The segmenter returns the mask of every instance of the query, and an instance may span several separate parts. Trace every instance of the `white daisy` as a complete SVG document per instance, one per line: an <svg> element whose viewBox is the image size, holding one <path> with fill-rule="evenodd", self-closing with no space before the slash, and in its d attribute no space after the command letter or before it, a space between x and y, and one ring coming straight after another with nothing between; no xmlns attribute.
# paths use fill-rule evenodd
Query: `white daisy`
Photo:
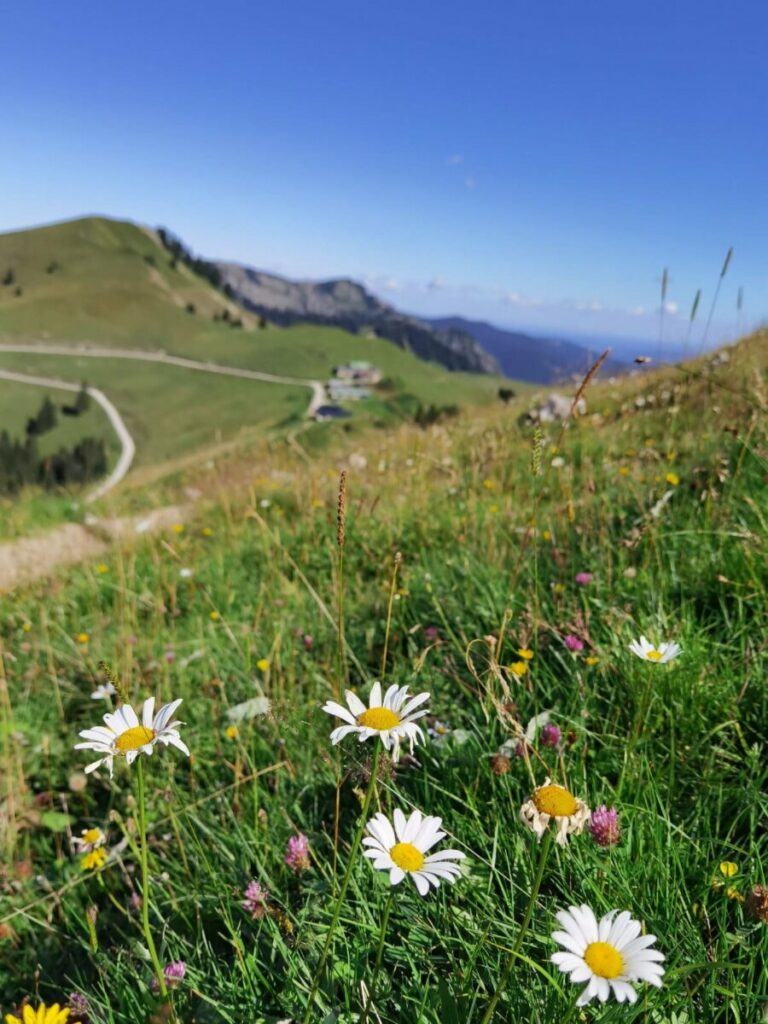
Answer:
<svg viewBox="0 0 768 1024"><path fill-rule="evenodd" d="M103 831L98 827L95 827L81 831L81 837L72 837L72 843L78 852L90 852L105 845L107 838Z"/></svg>
<svg viewBox="0 0 768 1024"><path fill-rule="evenodd" d="M428 850L445 837L446 833L441 830L442 821L440 817L426 816L416 809L407 818L401 810L395 809L392 824L383 813L376 814L366 825L367 836L363 838L363 843L367 848L363 854L372 860L374 869L390 871L390 885L398 885L406 875L410 875L420 895L425 896L429 889L430 884L437 888L443 880L452 883L460 876L460 867L453 862L464 858L464 852L452 849L443 850L429 856L425 856Z"/></svg>
<svg viewBox="0 0 768 1024"><path fill-rule="evenodd" d="M617 1001L635 1003L637 995L631 983L646 982L661 988L664 970L659 964L666 958L658 950L650 948L656 940L655 935L641 935L641 924L632 918L629 912L613 910L602 917L598 922L592 910L586 905L559 912L555 916L565 930L553 932L552 938L566 950L552 955L552 962L575 983L588 982L577 1001L577 1005L583 1006L596 996L602 1003L608 999L612 991Z"/></svg>
<svg viewBox="0 0 768 1024"><path fill-rule="evenodd" d="M115 695L117 691L112 683L108 681L107 683L98 685L94 691L90 695L92 700L108 699Z"/></svg>
<svg viewBox="0 0 768 1024"><path fill-rule="evenodd" d="M410 697L407 686L399 687L395 684L391 685L383 696L381 682L375 681L371 689L368 708L352 691L345 691L347 708L333 701L327 701L322 710L348 723L333 730L330 737L334 746L350 733L357 733L361 742L378 735L387 750L393 749L393 760L398 761L401 739L408 739L412 753L415 744L424 740L424 734L416 720L428 714L428 709L420 707L429 700L430 694L426 692Z"/></svg>
<svg viewBox="0 0 768 1024"><path fill-rule="evenodd" d="M639 641L635 640L629 645L629 649L638 657L644 660L656 663L668 663L680 655L682 649L676 642L663 643L656 647L651 644L645 636L641 636Z"/></svg>
<svg viewBox="0 0 768 1024"><path fill-rule="evenodd" d="M141 723L133 708L126 703L114 712L105 714L103 718L105 725L81 731L79 735L86 741L75 745L75 749L91 749L105 755L84 768L85 772L89 773L106 763L111 777L113 773L113 761L116 756L124 756L130 766L140 753L151 755L156 743L173 745L188 756L190 752L179 736L178 726L184 723L172 720L173 714L182 702L181 698L165 705L154 715L155 698L151 697L144 702Z"/></svg>
<svg viewBox="0 0 768 1024"><path fill-rule="evenodd" d="M554 819L557 826L555 841L558 845L566 846L569 834L580 834L590 818L592 812L585 803L576 797L566 788L545 779L544 784L538 787L526 803L521 806L521 818L524 824L533 831L540 841L549 824L550 820Z"/></svg>

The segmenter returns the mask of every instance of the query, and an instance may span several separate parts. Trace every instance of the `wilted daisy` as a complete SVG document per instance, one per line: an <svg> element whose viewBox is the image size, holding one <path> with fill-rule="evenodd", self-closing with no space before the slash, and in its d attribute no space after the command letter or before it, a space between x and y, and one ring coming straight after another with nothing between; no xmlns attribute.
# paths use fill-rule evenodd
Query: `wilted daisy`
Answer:
<svg viewBox="0 0 768 1024"><path fill-rule="evenodd" d="M372 860L375 870L389 870L391 886L399 884L407 874L411 876L420 895L425 896L431 884L437 888L443 880L452 883L460 876L460 867L453 862L463 859L465 855L461 851L449 849L427 856L427 851L447 835L441 829L442 821L440 817L426 816L416 809L408 817L399 809L395 809L392 824L383 813L376 814L366 825L367 836L361 841L367 848L363 854Z"/></svg>
<svg viewBox="0 0 768 1024"><path fill-rule="evenodd" d="M65 1024L70 1014L70 1008L61 1008L58 1003L48 1007L42 1003L35 1010L28 1004L23 1007L21 1018L12 1014L5 1015L5 1024Z"/></svg>
<svg viewBox="0 0 768 1024"><path fill-rule="evenodd" d="M399 687L395 684L391 685L383 695L381 683L376 680L371 689L368 708L356 694L349 690L345 691L347 708L333 701L328 701L321 710L348 723L333 730L330 737L334 746L349 734L358 733L360 742L378 736L386 749L392 751L393 760L398 761L401 740L408 739L412 753L415 744L424 740L424 733L416 721L428 713L428 709L421 707L431 696L426 692L410 697L407 686Z"/></svg>
<svg viewBox="0 0 768 1024"><path fill-rule="evenodd" d="M629 649L638 657L644 660L656 663L667 663L678 657L681 652L680 646L676 642L663 643L656 647L651 644L645 636L641 636L639 641L635 640L629 645Z"/></svg>
<svg viewBox="0 0 768 1024"><path fill-rule="evenodd" d="M94 691L90 695L91 699L96 700L105 699L109 699L116 694L116 690L113 684L109 680L104 684L98 685Z"/></svg>
<svg viewBox="0 0 768 1024"><path fill-rule="evenodd" d="M576 797L567 789L546 779L543 785L538 787L527 802L521 806L521 818L524 824L534 832L540 840L552 819L556 822L555 842L562 846L566 846L569 834L579 834L590 819L590 809L585 803Z"/></svg>
<svg viewBox="0 0 768 1024"><path fill-rule="evenodd" d="M151 755L157 743L173 745L188 756L190 752L179 736L178 726L184 723L173 720L173 715L183 700L178 699L164 706L154 715L155 698L151 697L144 702L141 723L133 708L125 703L113 713L103 715L105 725L81 731L79 735L86 741L76 744L74 749L90 749L105 755L85 767L85 772L90 773L106 763L111 777L113 773L113 761L116 756L124 756L130 766L140 753Z"/></svg>
<svg viewBox="0 0 768 1024"><path fill-rule="evenodd" d="M552 955L552 962L575 983L588 982L577 1001L577 1005L583 1006L596 996L602 1003L608 999L612 991L617 1001L634 1003L638 997L631 983L645 981L659 988L664 970L659 963L666 958L660 951L650 948L656 941L655 935L641 935L641 924L632 918L629 912L613 910L602 917L598 922L592 910L585 905L558 912L555 916L565 930L553 932L552 938L566 950Z"/></svg>

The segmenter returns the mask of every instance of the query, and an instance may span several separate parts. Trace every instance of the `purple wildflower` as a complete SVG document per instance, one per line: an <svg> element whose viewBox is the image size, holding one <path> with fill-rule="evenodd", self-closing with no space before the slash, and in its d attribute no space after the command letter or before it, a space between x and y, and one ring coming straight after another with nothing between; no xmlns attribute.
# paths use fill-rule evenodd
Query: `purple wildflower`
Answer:
<svg viewBox="0 0 768 1024"><path fill-rule="evenodd" d="M262 918L268 914L268 908L269 892L260 885L256 880L252 880L245 889L244 894L244 898L241 902L242 908L251 914L252 918L255 920Z"/></svg>
<svg viewBox="0 0 768 1024"><path fill-rule="evenodd" d="M176 961L168 964L164 967L163 972L164 980L169 988L176 988L186 975L186 962L182 961ZM158 987L157 979L153 977L151 983L151 989L154 993L158 991Z"/></svg>
<svg viewBox="0 0 768 1024"><path fill-rule="evenodd" d="M424 628L424 633L425 639L430 640L435 640L439 639L439 628L433 625Z"/></svg>
<svg viewBox="0 0 768 1024"><path fill-rule="evenodd" d="M614 808L608 809L604 804L593 810L588 827L592 836L599 845L605 847L616 845L620 838L620 829L618 811Z"/></svg>
<svg viewBox="0 0 768 1024"><path fill-rule="evenodd" d="M584 648L584 643L580 638L573 634L569 634L564 637L565 645L569 651L576 652L582 651Z"/></svg>
<svg viewBox="0 0 768 1024"><path fill-rule="evenodd" d="M170 664L174 663L176 659L176 654L171 648L167 648L164 654L164 659L166 663Z"/></svg>
<svg viewBox="0 0 768 1024"><path fill-rule="evenodd" d="M519 740L514 749L514 756L520 758L525 757L527 752L531 749L529 745L525 740Z"/></svg>
<svg viewBox="0 0 768 1024"><path fill-rule="evenodd" d="M80 993L75 992L69 995L68 1004L72 1020L81 1020L87 1017L90 1011L90 1005L88 999Z"/></svg>
<svg viewBox="0 0 768 1024"><path fill-rule="evenodd" d="M309 856L310 846L308 838L304 835L300 833L289 838L287 846L287 851L284 861L289 868L296 873L309 869L311 865Z"/></svg>
<svg viewBox="0 0 768 1024"><path fill-rule="evenodd" d="M541 733L541 745L554 748L560 744L562 736L561 729L556 725L550 723L543 726Z"/></svg>
<svg viewBox="0 0 768 1024"><path fill-rule="evenodd" d="M590 584L593 580L594 576L591 572L578 572L575 577L575 582L579 585L586 585Z"/></svg>
<svg viewBox="0 0 768 1024"><path fill-rule="evenodd" d="M314 637L310 634L304 634L302 638L303 645L305 650L309 650L313 647L314 643Z"/></svg>

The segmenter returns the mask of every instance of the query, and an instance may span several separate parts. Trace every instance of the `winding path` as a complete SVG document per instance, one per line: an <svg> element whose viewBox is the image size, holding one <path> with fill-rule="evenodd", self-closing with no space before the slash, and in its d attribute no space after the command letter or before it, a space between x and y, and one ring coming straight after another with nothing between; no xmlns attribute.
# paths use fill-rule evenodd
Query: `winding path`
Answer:
<svg viewBox="0 0 768 1024"><path fill-rule="evenodd" d="M88 386L85 391L104 409L121 444L121 453L113 470L85 500L89 503L98 499L118 484L126 475L134 458L136 449L134 441L117 409L101 390ZM79 392L81 386L55 379L28 375L0 369L0 379L41 386L48 388Z"/></svg>
<svg viewBox="0 0 768 1024"><path fill-rule="evenodd" d="M310 388L311 396L305 415L310 419L326 399L322 381L283 376L169 355L162 351L140 350L81 345L68 345L56 343L2 343L0 345L0 352L130 360L165 364L203 372ZM125 477L135 455L135 444L117 409L99 389L88 387L87 391L105 410L121 443L121 454L113 471L86 500L91 502L103 496ZM0 370L0 378L77 392L81 386L57 380Z"/></svg>

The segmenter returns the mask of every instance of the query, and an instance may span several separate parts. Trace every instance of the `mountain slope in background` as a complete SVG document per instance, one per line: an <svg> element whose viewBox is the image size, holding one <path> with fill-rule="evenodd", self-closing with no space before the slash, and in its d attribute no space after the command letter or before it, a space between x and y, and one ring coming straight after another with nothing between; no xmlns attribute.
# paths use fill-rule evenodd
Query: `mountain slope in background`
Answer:
<svg viewBox="0 0 768 1024"><path fill-rule="evenodd" d="M575 375L582 377L601 354L597 348L591 350L572 342L533 336L500 328L483 321L471 321L458 316L430 318L429 322L439 330L455 330L471 335L497 362L506 376L538 384L553 384ZM618 360L608 357L601 370L603 375L625 371L628 367Z"/></svg>
<svg viewBox="0 0 768 1024"><path fill-rule="evenodd" d="M320 282L294 281L233 263L218 261L216 265L221 273L223 282L230 287L238 301L248 310L282 326L304 322L340 327L353 333L371 333L412 352L421 359L439 363L449 369L480 373L499 373L499 366L470 333L452 326L443 327L402 313L374 296L358 283L345 278Z"/></svg>

